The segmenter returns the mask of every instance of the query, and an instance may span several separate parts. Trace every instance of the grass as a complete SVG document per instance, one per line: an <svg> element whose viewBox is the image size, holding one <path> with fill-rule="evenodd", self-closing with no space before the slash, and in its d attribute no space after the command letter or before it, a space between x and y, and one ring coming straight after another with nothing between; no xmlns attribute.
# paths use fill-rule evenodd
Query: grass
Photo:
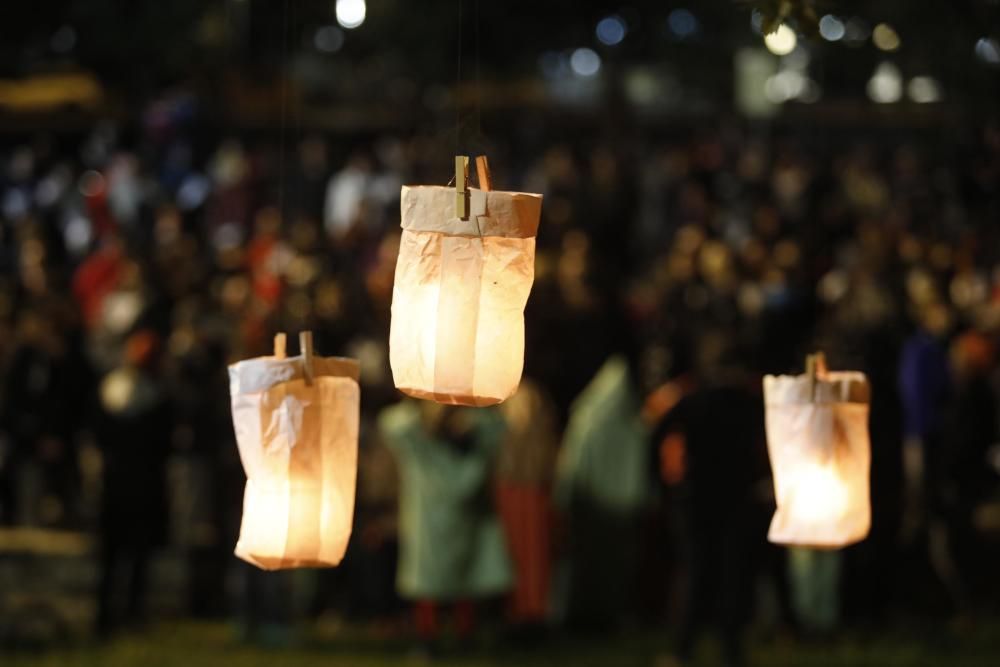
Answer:
<svg viewBox="0 0 1000 667"><path fill-rule="evenodd" d="M161 625L142 635L125 636L105 644L83 644L33 652L0 653L0 663L5 667L368 667L428 664L413 653L413 647L406 641L377 639L363 629L337 626L312 628L283 647L266 648L238 642L232 626L222 623L184 622ZM913 627L865 637L855 632L825 644L804 644L787 639L752 641L750 664L777 667L840 665L883 667L989 667L1000 665L1000 618L974 625ZM483 667L502 665L586 667L595 666L652 666L669 653L666 633L644 632L624 633L614 638L557 638L532 650L514 648L486 639L478 648L462 653L449 651L431 661L436 665ZM712 641L702 643L699 664L718 664L718 649Z"/></svg>

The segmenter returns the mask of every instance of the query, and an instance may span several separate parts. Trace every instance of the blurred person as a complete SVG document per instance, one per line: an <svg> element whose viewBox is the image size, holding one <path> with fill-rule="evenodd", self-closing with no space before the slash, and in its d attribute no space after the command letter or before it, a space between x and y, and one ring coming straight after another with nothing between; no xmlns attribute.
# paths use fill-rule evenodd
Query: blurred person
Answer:
<svg viewBox="0 0 1000 667"><path fill-rule="evenodd" d="M100 382L93 426L94 434L103 454L103 487L100 516L100 571L98 593L97 632L100 637L108 637L123 624L141 627L146 619L146 595L148 566L155 549L165 543L168 518L166 466L171 445L174 422L170 400L160 376L161 342L152 331L142 330L130 336L126 342L122 364L106 375ZM119 592L124 592L125 602L124 611L119 608Z"/></svg>
<svg viewBox="0 0 1000 667"><path fill-rule="evenodd" d="M589 179L583 190L582 208L574 222L585 230L592 241L593 251L592 261L596 264L609 291L616 291L630 268L631 252L631 239L638 211L638 197L637 178L631 169L632 160L624 159L607 145L598 145L589 156Z"/></svg>
<svg viewBox="0 0 1000 667"><path fill-rule="evenodd" d="M600 275L594 265L592 242L583 232L574 229L565 233L557 256L541 253L538 258L538 278L525 311L526 330L525 353L525 367L548 391L556 407L560 425L564 423L572 402L605 362L612 349L617 326L607 325L614 316L608 312L616 305L615 297L600 280ZM546 265L550 259L554 264L550 270Z"/></svg>
<svg viewBox="0 0 1000 667"><path fill-rule="evenodd" d="M149 286L143 269L138 262L131 258L123 258L118 268L115 284L102 296L98 316L89 329L87 340L87 351L92 362L99 371L105 372L111 369L120 359L122 347L129 335L136 330L150 325L150 318L156 300Z"/></svg>
<svg viewBox="0 0 1000 667"><path fill-rule="evenodd" d="M169 356L166 360L175 422L175 455L171 473L174 493L172 506L175 543L186 550L189 610L197 617L221 617L226 611L225 573L232 562L232 546L235 536L230 534L230 516L240 506L244 481L242 470L235 475L226 468L227 460L237 451L233 430L224 344L206 327L205 303L193 299L175 307L176 322L167 344Z"/></svg>
<svg viewBox="0 0 1000 667"><path fill-rule="evenodd" d="M346 165L331 177L327 186L324 208L324 227L331 238L342 239L354 232L360 231L360 227L364 225L365 221L362 215L373 179L373 167L372 160L365 152L356 152L350 156Z"/></svg>
<svg viewBox="0 0 1000 667"><path fill-rule="evenodd" d="M16 342L4 374L2 392L4 399L0 407L0 428L10 440L9 452L4 463L2 496L0 500L0 522L53 525L63 525L75 514L79 475L74 445L77 423L78 388L65 336L52 312L39 306L22 311L17 321Z"/></svg>
<svg viewBox="0 0 1000 667"><path fill-rule="evenodd" d="M281 298L284 286L283 278L287 268L289 253L281 234L282 224L281 213L277 207L267 206L258 210L254 216L254 233L247 246L245 256L248 272L251 277L253 292L259 303L269 310L277 308Z"/></svg>
<svg viewBox="0 0 1000 667"><path fill-rule="evenodd" d="M771 180L772 197L782 214L788 219L797 221L802 219L808 203L807 197L813 176L809 165L798 155L793 151L788 151L778 156L772 169Z"/></svg>
<svg viewBox="0 0 1000 667"><path fill-rule="evenodd" d="M904 342L900 353L899 376L899 388L902 401L904 424L904 443L903 456L905 509L902 528L904 541L912 541L924 522L923 508L928 485L933 483L928 477L935 475L939 467L934 459L942 450L943 425L943 408L947 403L951 388L946 342L952 326L952 315L944 304L934 301L919 309L917 327Z"/></svg>
<svg viewBox="0 0 1000 667"><path fill-rule="evenodd" d="M844 558L840 550L820 549L801 546L790 546L787 550L787 565L791 603L798 629L804 637L812 639L830 638L840 619L842 605L840 593Z"/></svg>
<svg viewBox="0 0 1000 667"><path fill-rule="evenodd" d="M378 632L392 635L396 629L397 613L401 610L400 601L395 584L399 550L399 507L400 480L393 452L383 441L372 418L366 414L362 416L362 435L359 448L357 501L352 541L343 565L346 580L337 583L341 589L348 588L348 613L352 619L372 619ZM333 591L327 591L326 599L332 596Z"/></svg>
<svg viewBox="0 0 1000 667"><path fill-rule="evenodd" d="M888 183L877 167L873 147L869 145L860 145L853 150L851 154L837 165L837 173L839 184L848 203L857 214L882 214L889 205L891 194Z"/></svg>
<svg viewBox="0 0 1000 667"><path fill-rule="evenodd" d="M142 185L137 157L130 153L122 152L115 155L111 160L107 170L107 193L108 207L116 222L127 230L135 225L143 198Z"/></svg>
<svg viewBox="0 0 1000 667"><path fill-rule="evenodd" d="M695 376L687 391L667 411L652 433L656 476L667 486L677 505L678 536L686 580L677 639L677 658L683 665L692 660L697 640L707 624L717 621L721 635L724 665L744 665L743 631L749 615L756 556L764 544L766 524L760 520L760 488L767 475L763 406L753 378L741 370L733 356L735 351L725 333L703 336L696 352Z"/></svg>
<svg viewBox="0 0 1000 667"><path fill-rule="evenodd" d="M994 343L977 331L967 331L956 337L949 350L952 385L952 394L943 416L943 450L937 460L942 469L937 488L932 490L936 515L932 520L932 535L942 542L939 559L949 561L943 567L954 574L952 596L962 612L972 611L978 598L977 589L986 574L983 556L985 545L973 523L974 512L996 487L998 477L988 464L988 451L997 439L997 405L988 374L995 364Z"/></svg>
<svg viewBox="0 0 1000 667"><path fill-rule="evenodd" d="M646 501L648 488L646 477L647 432L640 416L640 406L633 372L625 355L615 354L608 358L572 405L556 470L554 501L567 535L558 597L562 617L571 628L586 631L616 629L637 609L637 550L640 510Z"/></svg>
<svg viewBox="0 0 1000 667"><path fill-rule="evenodd" d="M511 588L511 568L501 527L493 509L489 483L497 451L504 434L504 423L497 411L448 407L428 401L406 400L381 412L378 419L379 432L395 455L400 476L398 593L413 603L415 629L425 651L435 651L440 637L440 614L445 604L453 609L455 634L460 642L468 642L476 627L476 600L500 596Z"/></svg>
<svg viewBox="0 0 1000 667"><path fill-rule="evenodd" d="M241 143L235 140L227 140L221 144L211 158L208 170L212 186L212 190L208 200L205 218L210 236L214 236L227 228L244 238L250 221L252 206L251 177L251 166L250 161Z"/></svg>
<svg viewBox="0 0 1000 667"><path fill-rule="evenodd" d="M236 565L240 576L241 590L237 621L238 639L242 642L274 649L286 648L293 642L293 625L294 573L286 570L266 571L241 560Z"/></svg>
<svg viewBox="0 0 1000 667"><path fill-rule="evenodd" d="M103 237L99 244L77 268L72 279L72 290L81 310L85 326L91 328L99 322L103 310L105 297L117 287L126 261L126 257L122 241L116 234L110 234Z"/></svg>
<svg viewBox="0 0 1000 667"><path fill-rule="evenodd" d="M558 432L555 409L543 388L530 378L523 378L517 392L503 403L500 409L508 426L497 463L497 502L515 571L514 587L508 601L508 618L518 632L529 635L540 630L549 619L552 550L551 535L553 529L551 499L551 489L558 447Z"/></svg>
<svg viewBox="0 0 1000 667"><path fill-rule="evenodd" d="M297 196L289 197L290 205L296 208L282 211L283 215L292 217L305 216L317 216L323 209L329 172L327 144L320 135L308 135L299 142L297 153L298 158L291 181Z"/></svg>

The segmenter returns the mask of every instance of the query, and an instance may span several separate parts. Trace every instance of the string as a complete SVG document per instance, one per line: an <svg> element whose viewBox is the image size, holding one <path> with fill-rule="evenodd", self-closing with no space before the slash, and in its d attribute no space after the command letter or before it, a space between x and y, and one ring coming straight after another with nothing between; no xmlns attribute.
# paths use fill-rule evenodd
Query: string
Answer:
<svg viewBox="0 0 1000 667"><path fill-rule="evenodd" d="M481 87L481 70L480 47L480 25L479 0L475 0L474 7L475 37L475 76L476 96L477 138L482 136L482 110Z"/></svg>
<svg viewBox="0 0 1000 667"><path fill-rule="evenodd" d="M278 206L280 215L284 216L285 186L285 137L287 122L288 85L286 71L289 59L288 54L288 42L287 38L289 18L289 0L285 0L283 9L281 75L281 107L279 141L279 187Z"/></svg>
<svg viewBox="0 0 1000 667"><path fill-rule="evenodd" d="M462 30L463 26L462 15L462 8L463 0L458 0L458 20L457 73L455 91L456 135L455 152L458 155L461 145L461 110L460 89L462 77Z"/></svg>
<svg viewBox="0 0 1000 667"><path fill-rule="evenodd" d="M294 107L294 138L295 144L294 153L299 163L293 167L292 198L295 209L291 212L297 215L302 212L302 180L304 176L303 166L298 153L303 142L304 128L302 110L302 95L296 94L293 101ZM295 0L292 0L291 32L293 36L298 34L299 16L296 9Z"/></svg>

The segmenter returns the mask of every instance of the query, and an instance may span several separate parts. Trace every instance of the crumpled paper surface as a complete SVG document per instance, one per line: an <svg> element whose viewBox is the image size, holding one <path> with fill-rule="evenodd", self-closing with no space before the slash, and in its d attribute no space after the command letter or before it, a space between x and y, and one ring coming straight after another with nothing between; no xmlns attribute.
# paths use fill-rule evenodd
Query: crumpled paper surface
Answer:
<svg viewBox="0 0 1000 667"><path fill-rule="evenodd" d="M266 357L233 363L229 368L233 420L240 457L247 476L240 536L235 551L238 557L264 569L335 566L342 560L351 532L355 492L360 395L357 362L349 359L313 357L314 382L310 387L304 382L301 356L284 359Z"/></svg>
<svg viewBox="0 0 1000 667"><path fill-rule="evenodd" d="M860 541L868 535L871 521L869 477L871 455L868 426L870 386L864 374L857 372L829 372L817 380L814 394L809 376L767 376L764 380L767 440L773 475L777 508L770 526L768 537L771 542L826 548L838 548Z"/></svg>
<svg viewBox="0 0 1000 667"><path fill-rule="evenodd" d="M455 189L435 186L403 187L401 194L402 234L395 275L390 336L390 358L395 386L408 395L456 405L485 406L502 402L517 389L523 367L524 345L523 311L533 282L535 241L542 195L493 191L470 190L470 220L462 221L454 217Z"/></svg>
<svg viewBox="0 0 1000 667"><path fill-rule="evenodd" d="M493 236L517 238L532 238L536 236L540 217L542 195L529 193L498 191L485 191L470 187L470 215L468 220L461 220L455 216L455 202L456 192L454 188L438 186L403 186L401 190L401 227L406 230L438 232L453 235L476 236Z"/></svg>

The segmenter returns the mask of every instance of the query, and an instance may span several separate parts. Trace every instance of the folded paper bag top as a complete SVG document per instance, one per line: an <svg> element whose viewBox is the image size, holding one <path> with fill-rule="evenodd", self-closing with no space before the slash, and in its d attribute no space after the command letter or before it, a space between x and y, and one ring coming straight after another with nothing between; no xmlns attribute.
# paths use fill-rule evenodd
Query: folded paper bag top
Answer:
<svg viewBox="0 0 1000 667"><path fill-rule="evenodd" d="M330 567L341 562L351 533L355 493L360 393L358 385L359 364L353 359L311 356L312 378L308 382L304 357L283 358L276 356L241 361L229 366L232 412L239 453L247 478L240 534L235 553L240 558L267 570L297 567Z"/></svg>
<svg viewBox="0 0 1000 667"><path fill-rule="evenodd" d="M516 391L522 373L524 354L524 326L523 313L534 277L535 236L540 218L542 195L469 188L469 217L464 221L456 215L456 189L438 186L403 186L401 193L401 239L394 284L390 338L390 359L395 386L408 395L455 405L486 406L502 402Z"/></svg>
<svg viewBox="0 0 1000 667"><path fill-rule="evenodd" d="M839 548L860 541L868 535L871 521L869 475L871 454L868 427L870 386L865 375L859 372L830 372L815 376L767 376L764 380L767 440L775 488L776 510L767 536L771 542L821 548Z"/></svg>
<svg viewBox="0 0 1000 667"><path fill-rule="evenodd" d="M522 192L488 191L470 188L470 215L468 220L459 219L455 213L455 188L439 186L403 186L401 190L401 226L404 230L437 232L459 236L491 236L515 238L532 238L536 236L541 213L542 195Z"/></svg>

